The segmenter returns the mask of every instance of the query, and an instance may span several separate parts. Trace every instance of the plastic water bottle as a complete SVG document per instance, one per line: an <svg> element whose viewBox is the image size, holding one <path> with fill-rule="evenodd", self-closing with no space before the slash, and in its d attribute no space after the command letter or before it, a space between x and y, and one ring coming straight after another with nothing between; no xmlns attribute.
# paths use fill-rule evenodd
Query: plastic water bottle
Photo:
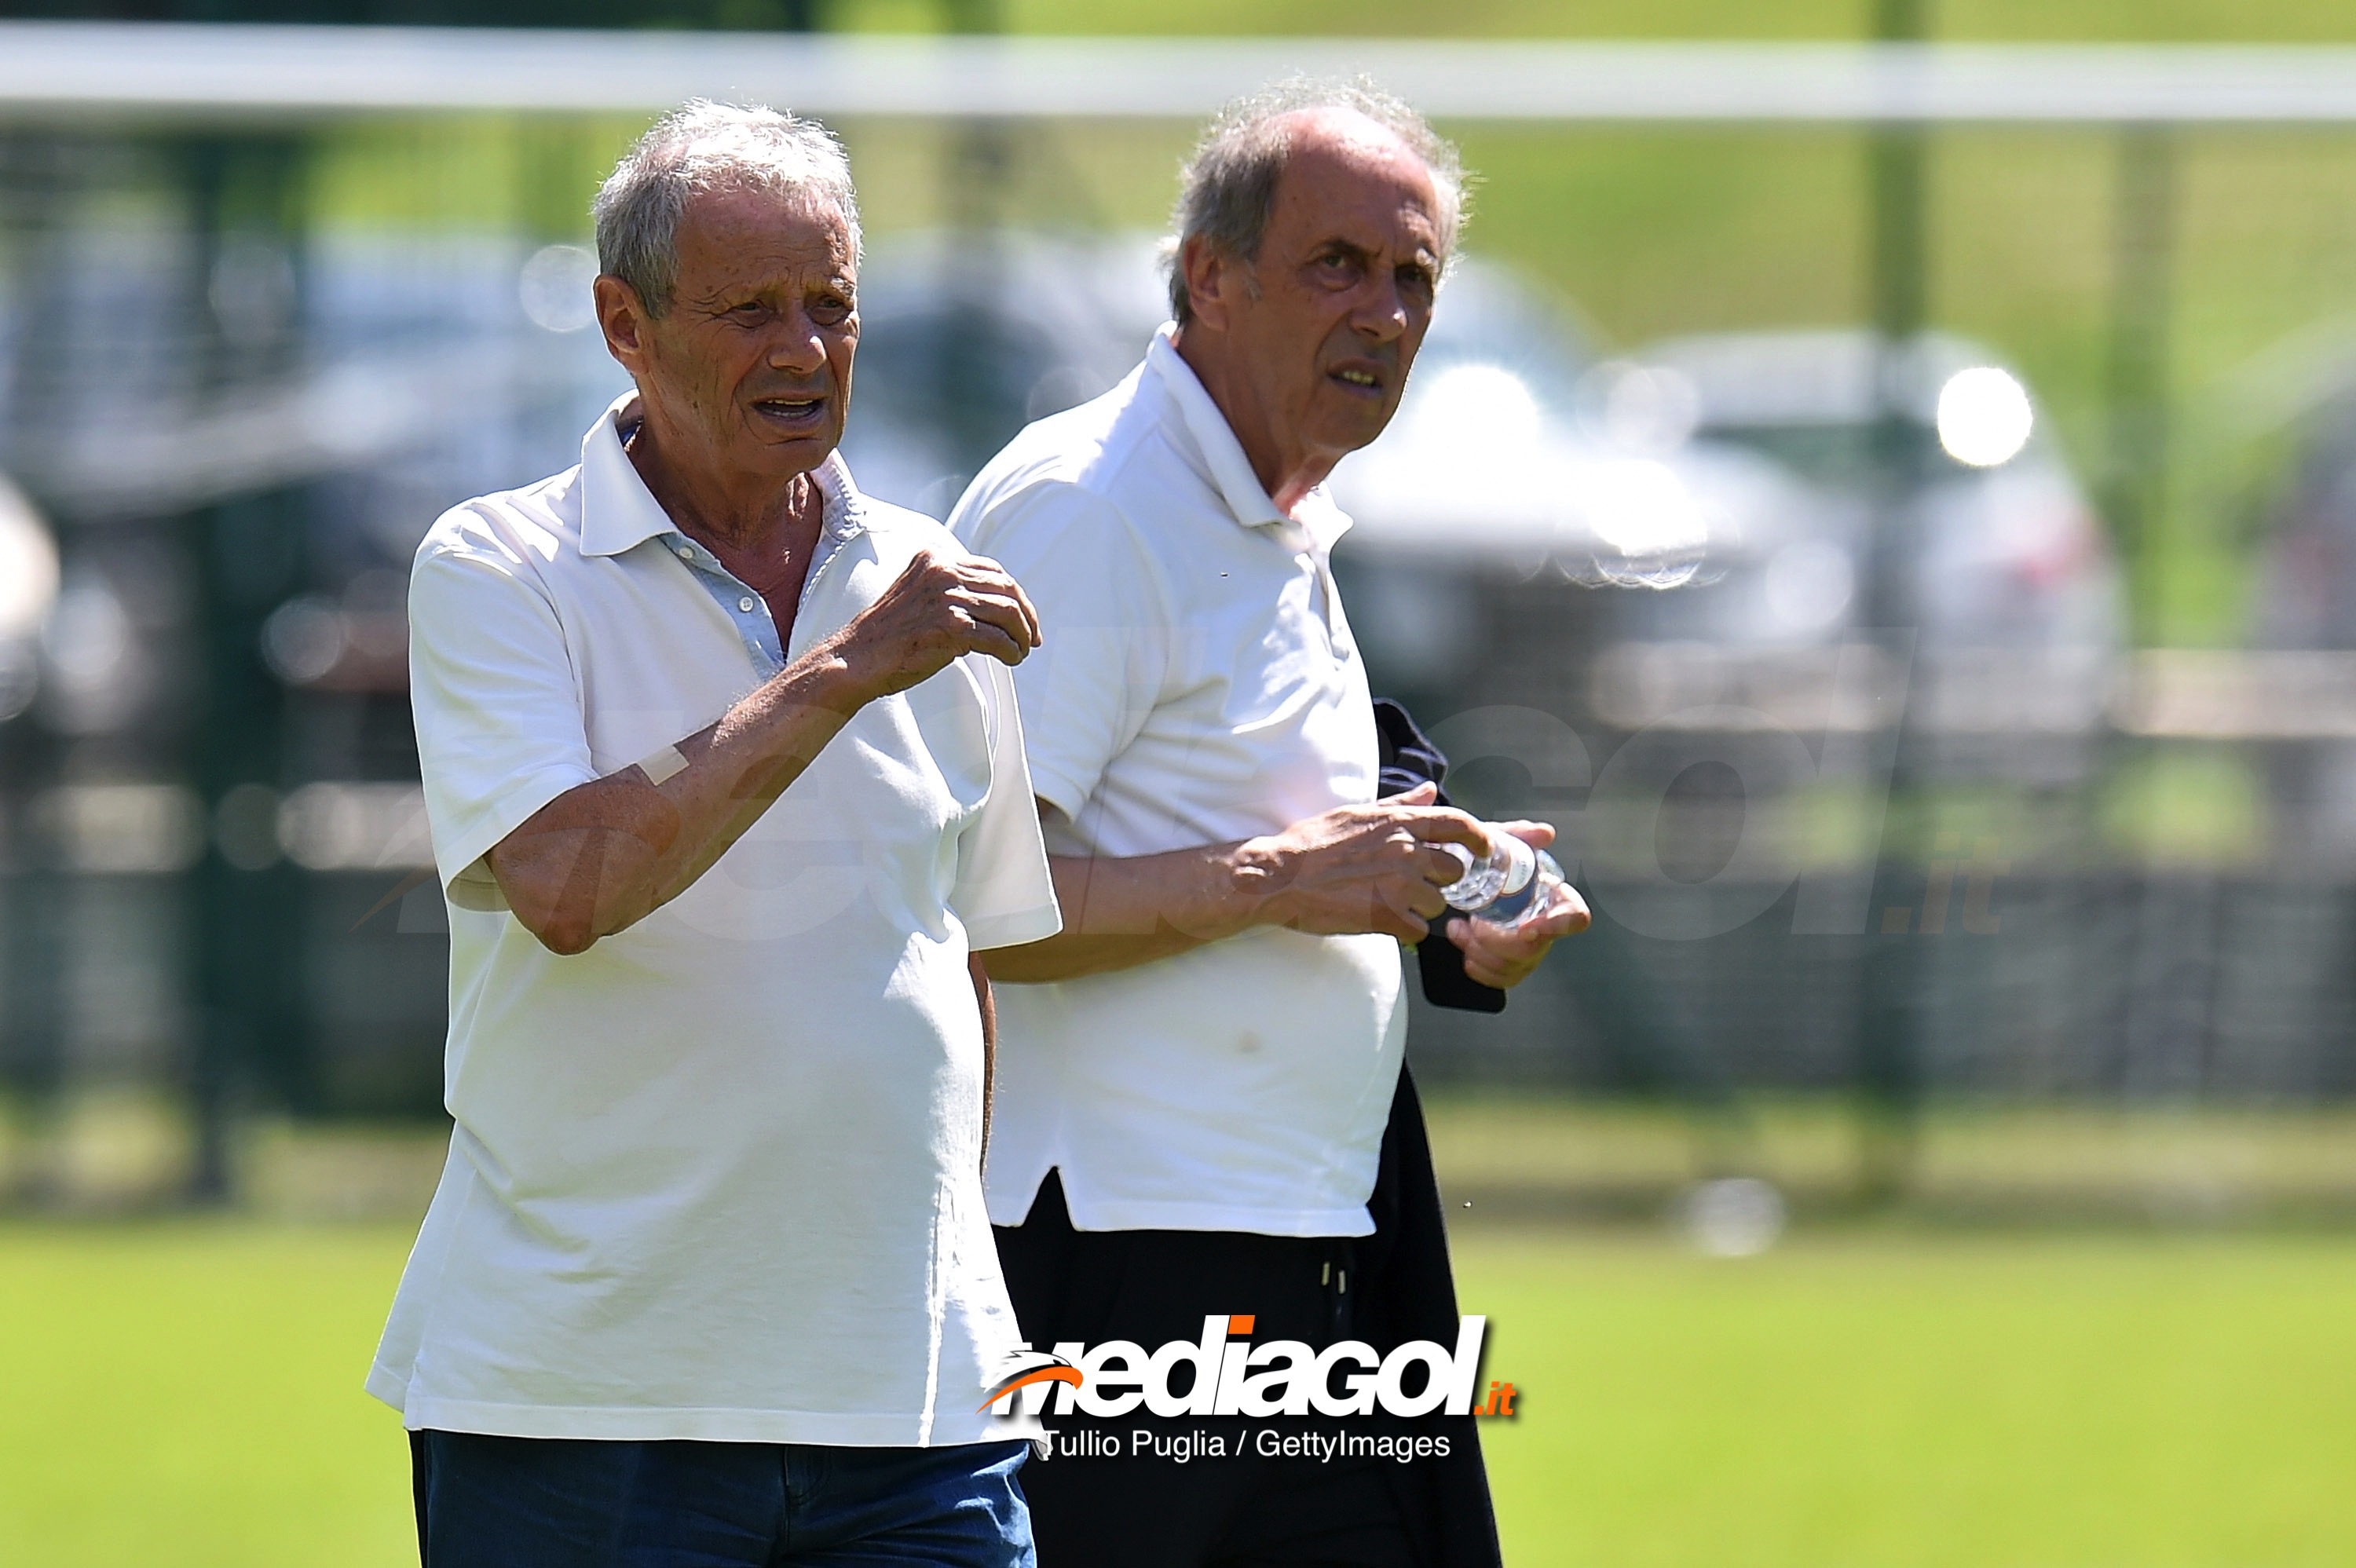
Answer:
<svg viewBox="0 0 2356 1568"><path fill-rule="evenodd" d="M1505 926L1517 923L1528 911L1547 899L1566 878L1552 856L1500 829L1490 828L1491 852L1477 859L1468 848L1449 841L1438 844L1465 866L1464 876L1441 889L1442 896L1453 910Z"/></svg>

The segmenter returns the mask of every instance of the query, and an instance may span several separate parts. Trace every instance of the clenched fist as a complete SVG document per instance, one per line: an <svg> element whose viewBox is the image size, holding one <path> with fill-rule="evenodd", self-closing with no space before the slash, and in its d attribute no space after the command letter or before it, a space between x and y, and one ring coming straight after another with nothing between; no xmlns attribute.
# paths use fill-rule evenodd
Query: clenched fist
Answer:
<svg viewBox="0 0 2356 1568"><path fill-rule="evenodd" d="M928 549L917 555L883 594L830 639L832 650L851 674L863 701L902 691L926 679L966 653L984 653L1011 666L1019 663L1043 640L1037 613L1016 581L995 560Z"/></svg>

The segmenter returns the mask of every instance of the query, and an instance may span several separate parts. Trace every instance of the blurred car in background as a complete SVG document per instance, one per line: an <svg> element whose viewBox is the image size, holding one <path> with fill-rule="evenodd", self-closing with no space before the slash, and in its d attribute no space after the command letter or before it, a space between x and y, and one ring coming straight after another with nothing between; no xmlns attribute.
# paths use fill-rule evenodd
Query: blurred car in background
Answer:
<svg viewBox="0 0 2356 1568"><path fill-rule="evenodd" d="M1804 735L1883 725L1902 703L1936 766L2035 778L2080 774L2101 727L2123 635L2118 575L2092 508L2016 376L1969 342L1932 335L1888 357L1865 332L1760 333L1674 339L1624 360L1592 363L1573 334L1505 276L1469 269L1439 318L1398 421L1334 482L1360 527L1348 542L1363 642L1390 684L1481 702L1530 705L1610 733L1656 726L1782 728Z"/></svg>
<svg viewBox="0 0 2356 1568"><path fill-rule="evenodd" d="M1924 760L1937 770L2052 781L2083 775L2103 727L2125 638L2121 580L2096 514L2018 375L1981 345L1929 333L1890 353L1862 330L1721 335L1677 339L1646 347L1622 376L1648 383L1648 401L1677 410L1692 447L1730 448L1772 460L1805 496L1743 517L1687 592L1628 600L1619 619L1625 640L1597 672L1597 705L1626 725L1702 702L1743 701L1805 730L1843 724L1858 693L1829 693L1836 646L1862 640L1876 649L1876 707L1902 699Z"/></svg>
<svg viewBox="0 0 2356 1568"><path fill-rule="evenodd" d="M1419 710L1486 703L1517 703L1572 718L1583 710L1588 672L1612 635L1621 589L1667 597L1688 593L1719 579L1750 536L1779 527L1802 493L1770 458L1690 441L1684 384L1624 365L1600 365L1577 326L1504 268L1467 261L1452 274L1396 418L1381 438L1337 469L1333 488L1357 524L1335 553L1376 687L1412 697Z"/></svg>

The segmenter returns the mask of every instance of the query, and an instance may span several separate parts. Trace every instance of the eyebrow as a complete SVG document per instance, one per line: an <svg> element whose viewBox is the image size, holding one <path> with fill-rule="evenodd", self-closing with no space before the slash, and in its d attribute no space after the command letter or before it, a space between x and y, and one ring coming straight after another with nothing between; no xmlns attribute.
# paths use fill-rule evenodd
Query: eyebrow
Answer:
<svg viewBox="0 0 2356 1568"><path fill-rule="evenodd" d="M766 299L774 290L766 285L754 286L749 285L715 290L700 296L680 296L680 303L693 308L723 312L735 308L744 304ZM809 286L855 297L859 287L855 275L832 274Z"/></svg>

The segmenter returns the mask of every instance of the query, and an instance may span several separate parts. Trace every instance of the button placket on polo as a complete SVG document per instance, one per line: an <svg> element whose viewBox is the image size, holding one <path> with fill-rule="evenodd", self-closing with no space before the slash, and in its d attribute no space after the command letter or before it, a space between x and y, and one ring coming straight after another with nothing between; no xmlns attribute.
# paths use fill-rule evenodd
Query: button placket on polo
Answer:
<svg viewBox="0 0 2356 1568"><path fill-rule="evenodd" d="M669 535L670 551L686 564L710 596L735 627L756 667L773 676L789 663L789 652L765 602L708 550L674 529ZM804 577L798 603L797 625L824 572L842 545L863 530L858 499L838 458L830 457L828 466L817 475L822 496L821 546Z"/></svg>
<svg viewBox="0 0 2356 1568"><path fill-rule="evenodd" d="M728 616L757 668L773 675L785 667L783 640L762 602L711 553L690 540L682 540L670 547L718 606Z"/></svg>

